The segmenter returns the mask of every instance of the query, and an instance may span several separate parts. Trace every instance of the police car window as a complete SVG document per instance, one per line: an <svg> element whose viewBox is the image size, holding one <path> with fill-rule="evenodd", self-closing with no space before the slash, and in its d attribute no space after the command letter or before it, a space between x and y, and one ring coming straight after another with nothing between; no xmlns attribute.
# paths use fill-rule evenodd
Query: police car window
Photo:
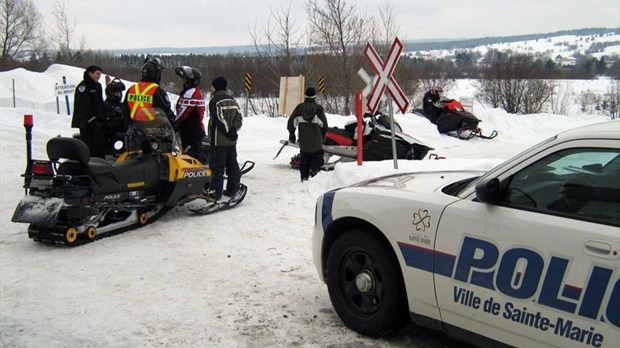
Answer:
<svg viewBox="0 0 620 348"><path fill-rule="evenodd" d="M556 152L525 168L511 177L508 181L503 193L501 204L517 208L536 211L584 220L620 226L620 151L616 149L579 148Z"/></svg>
<svg viewBox="0 0 620 348"><path fill-rule="evenodd" d="M472 181L464 187L462 189L460 192L461 193L469 191L473 189L477 183L485 180L499 176L504 169L505 171L505 164L512 162L526 154L536 153L541 148L542 148L549 143L555 140L558 136L553 136L541 142L536 145L521 152L515 155L493 168L483 175Z"/></svg>

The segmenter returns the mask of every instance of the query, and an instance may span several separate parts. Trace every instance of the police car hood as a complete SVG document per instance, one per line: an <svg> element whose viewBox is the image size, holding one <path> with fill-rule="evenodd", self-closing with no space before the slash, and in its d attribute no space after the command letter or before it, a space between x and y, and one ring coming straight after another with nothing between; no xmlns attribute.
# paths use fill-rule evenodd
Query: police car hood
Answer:
<svg viewBox="0 0 620 348"><path fill-rule="evenodd" d="M421 172L397 174L375 178L352 185L352 187L367 187L378 188L395 189L405 191L424 193L428 193L436 190L453 183L470 178L476 177L485 173L482 171L439 171L435 172Z"/></svg>

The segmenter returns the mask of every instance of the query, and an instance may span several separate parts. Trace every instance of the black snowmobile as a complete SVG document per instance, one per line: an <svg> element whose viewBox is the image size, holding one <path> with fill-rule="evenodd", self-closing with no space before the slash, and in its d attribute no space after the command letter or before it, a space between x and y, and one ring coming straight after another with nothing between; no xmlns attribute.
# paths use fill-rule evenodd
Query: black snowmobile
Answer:
<svg viewBox="0 0 620 348"><path fill-rule="evenodd" d="M412 111L419 116L425 117L432 123L436 125L439 133L455 137L464 140L468 140L476 137L484 139L492 139L499 135L497 131L493 130L490 135L485 135L477 125L482 121L471 113L465 110L463 105L459 101L452 99L448 99L438 102L442 110L440 114L436 116L431 115L427 113L422 109L416 109Z"/></svg>
<svg viewBox="0 0 620 348"><path fill-rule="evenodd" d="M368 113L364 114L362 143L363 147L363 161L381 161L393 158L390 123L391 117L380 112L373 114ZM332 127L328 128L323 147L324 153L324 164L322 169L331 171L337 162L353 161L357 160L357 120L346 123L345 128ZM394 125L397 159L418 160L424 159L428 152L433 149L411 136L403 133L401 126L396 121ZM298 169L300 161L300 153L291 158L291 167ZM297 143L292 144L286 140L281 140L282 147L276 156L276 158L285 146L300 147ZM329 163L331 156L340 156L339 160Z"/></svg>
<svg viewBox="0 0 620 348"><path fill-rule="evenodd" d="M125 231L151 223L172 208L193 201L203 203L188 209L198 214L206 214L236 206L243 200L248 188L242 184L234 195L227 201L208 203L206 194L212 175L210 168L194 158L180 153L175 133L166 117L158 117L148 122L134 121L126 139L128 150L113 162L98 158L92 158L85 143L75 138L57 137L48 140L46 148L49 160L32 160L29 130L27 125L28 162L24 176L26 196L19 203L12 218L13 222L29 223L28 236L36 241L67 245L76 245ZM243 166L244 172L250 171L254 163L248 160Z"/></svg>

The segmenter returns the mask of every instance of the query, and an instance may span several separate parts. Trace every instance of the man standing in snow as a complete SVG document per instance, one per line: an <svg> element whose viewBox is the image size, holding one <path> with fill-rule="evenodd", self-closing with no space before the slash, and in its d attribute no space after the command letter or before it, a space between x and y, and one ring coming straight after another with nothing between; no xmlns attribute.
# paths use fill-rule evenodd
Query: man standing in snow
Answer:
<svg viewBox="0 0 620 348"><path fill-rule="evenodd" d="M327 130L328 126L327 120L322 106L315 102L316 94L316 90L311 87L305 90L305 100L296 107L289 118L287 126L289 133L289 142L294 143L297 141L295 134L296 128L299 127L299 143L301 155L300 173L302 182L316 175L323 164L323 156L324 152L322 148Z"/></svg>
<svg viewBox="0 0 620 348"><path fill-rule="evenodd" d="M205 102L199 86L201 79L201 74L198 69L187 66L180 66L175 69L175 73L183 79L183 89L176 105L176 118L175 123L179 130L181 141L183 148L183 152L203 162L204 160L201 148L203 139L205 135L205 129L203 121L205 110Z"/></svg>
<svg viewBox="0 0 620 348"><path fill-rule="evenodd" d="M101 83L98 82L102 74L102 68L92 65L85 70L82 81L77 85L74 96L74 109L71 127L80 129L80 139L87 144L92 157L104 157L102 152L105 141L103 134L103 129L102 125L105 120L104 109L104 103Z"/></svg>
<svg viewBox="0 0 620 348"><path fill-rule="evenodd" d="M213 177L210 188L209 199L212 203L220 200L223 194L233 197L240 185L241 172L237 160L237 152L236 147L238 136L237 132L242 125L243 117L240 111L239 106L235 99L227 93L227 82L224 77L220 76L213 79L211 88L212 97L209 103L209 112L208 133L210 142L211 150L209 161L210 168L213 170ZM224 172L226 172L227 178L226 191L223 191Z"/></svg>

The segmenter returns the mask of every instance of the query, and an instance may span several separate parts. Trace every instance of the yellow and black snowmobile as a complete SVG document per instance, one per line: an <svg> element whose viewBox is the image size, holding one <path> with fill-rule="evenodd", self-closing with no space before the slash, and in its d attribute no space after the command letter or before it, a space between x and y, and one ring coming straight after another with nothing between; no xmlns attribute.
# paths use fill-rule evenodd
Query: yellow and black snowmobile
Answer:
<svg viewBox="0 0 620 348"><path fill-rule="evenodd" d="M67 245L76 245L129 230L151 223L173 207L197 200L204 204L189 208L196 214L206 214L236 206L244 199L247 189L242 183L235 194L230 200L207 204L206 192L212 177L211 169L198 160L180 152L175 133L169 121L164 117L159 117L151 121L133 124L126 141L128 150L114 161L109 161L99 158L91 158L87 145L79 139L58 136L49 140L46 147L49 160L31 160L31 120L25 121L28 150L27 169L24 175L26 196L19 202L11 221L29 223L28 236L36 241ZM249 161L244 164L243 173L252 169L254 163Z"/></svg>

